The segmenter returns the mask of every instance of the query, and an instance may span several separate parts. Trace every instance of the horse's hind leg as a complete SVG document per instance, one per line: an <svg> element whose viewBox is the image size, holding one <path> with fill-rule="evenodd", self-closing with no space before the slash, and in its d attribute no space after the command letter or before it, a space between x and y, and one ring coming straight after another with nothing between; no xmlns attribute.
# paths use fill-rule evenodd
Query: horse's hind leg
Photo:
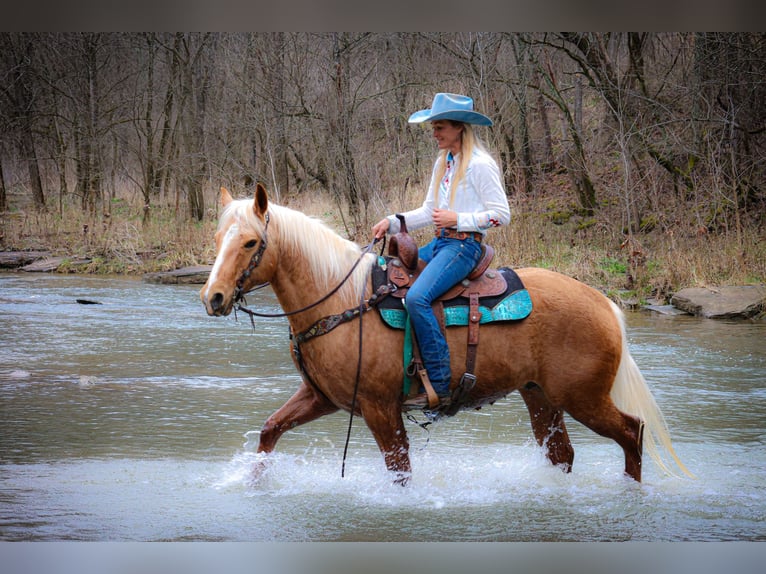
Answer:
<svg viewBox="0 0 766 574"><path fill-rule="evenodd" d="M546 456L553 465L559 466L566 472L571 472L574 456L574 451L566 429L562 410L553 407L545 396L541 388L533 383L519 390L529 412L534 435L538 444L546 449Z"/></svg>
<svg viewBox="0 0 766 574"><path fill-rule="evenodd" d="M625 457L625 473L636 481L641 483L643 427L643 423L639 418L622 412L616 407L608 395L600 399L592 396L584 399L576 404L564 406L568 413L577 420L598 434L612 439L622 447Z"/></svg>

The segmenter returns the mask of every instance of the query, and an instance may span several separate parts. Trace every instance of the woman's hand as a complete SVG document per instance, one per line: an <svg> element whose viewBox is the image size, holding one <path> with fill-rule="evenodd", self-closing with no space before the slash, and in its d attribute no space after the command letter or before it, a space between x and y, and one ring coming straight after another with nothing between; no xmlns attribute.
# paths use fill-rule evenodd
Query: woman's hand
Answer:
<svg viewBox="0 0 766 574"><path fill-rule="evenodd" d="M374 225L372 229L373 234L375 239L380 239L384 237L390 226L390 222L386 217Z"/></svg>
<svg viewBox="0 0 766 574"><path fill-rule="evenodd" d="M456 228L458 223L458 214L454 211L435 208L433 212L433 222L438 229L449 228Z"/></svg>

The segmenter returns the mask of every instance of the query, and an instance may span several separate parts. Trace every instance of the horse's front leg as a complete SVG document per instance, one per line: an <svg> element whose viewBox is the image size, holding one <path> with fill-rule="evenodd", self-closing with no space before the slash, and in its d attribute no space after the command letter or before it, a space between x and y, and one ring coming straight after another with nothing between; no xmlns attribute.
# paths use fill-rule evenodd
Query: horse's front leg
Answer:
<svg viewBox="0 0 766 574"><path fill-rule="evenodd" d="M286 431L336 411L339 409L323 395L317 392L304 381L292 397L281 407L267 419L262 428L257 453L269 453L273 451L278 440ZM253 479L257 480L265 469L265 461L260 460L253 469Z"/></svg>
<svg viewBox="0 0 766 574"><path fill-rule="evenodd" d="M409 455L409 443L405 427L402 419L399 402L392 401L388 404L381 404L377 402L366 403L361 405L362 414L367 425L373 435L384 458L387 469L395 474L395 483L406 487L411 477L411 465Z"/></svg>

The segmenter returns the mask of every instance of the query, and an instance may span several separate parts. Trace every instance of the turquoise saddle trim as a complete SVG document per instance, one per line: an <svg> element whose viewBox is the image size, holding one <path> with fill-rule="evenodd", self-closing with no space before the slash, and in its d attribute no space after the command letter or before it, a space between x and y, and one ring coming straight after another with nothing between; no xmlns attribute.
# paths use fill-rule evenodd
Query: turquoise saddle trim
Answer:
<svg viewBox="0 0 766 574"><path fill-rule="evenodd" d="M525 318L532 312L532 302L527 289L522 289L507 296L491 308L482 305L478 306L481 313L480 324L493 322L519 320ZM468 326L469 307L465 305L458 306L445 306L444 310L445 316L445 326ZM385 323L389 326L396 329L405 329L408 322L406 309L390 309L380 308L380 313Z"/></svg>

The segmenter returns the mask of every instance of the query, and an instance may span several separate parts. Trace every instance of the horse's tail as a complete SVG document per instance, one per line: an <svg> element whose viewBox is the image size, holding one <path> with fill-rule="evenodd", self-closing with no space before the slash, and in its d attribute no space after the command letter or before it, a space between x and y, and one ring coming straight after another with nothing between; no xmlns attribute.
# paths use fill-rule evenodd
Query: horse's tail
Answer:
<svg viewBox="0 0 766 574"><path fill-rule="evenodd" d="M695 477L681 461L673 448L668 428L663 415L652 394L645 380L628 349L624 315L616 304L610 301L612 309L620 324L622 339L622 357L614 383L610 394L617 407L624 412L639 417L645 424L644 441L644 449L662 470L671 475L677 476L666 464L660 453L659 444L663 447L666 452L675 462L678 467L689 477Z"/></svg>

